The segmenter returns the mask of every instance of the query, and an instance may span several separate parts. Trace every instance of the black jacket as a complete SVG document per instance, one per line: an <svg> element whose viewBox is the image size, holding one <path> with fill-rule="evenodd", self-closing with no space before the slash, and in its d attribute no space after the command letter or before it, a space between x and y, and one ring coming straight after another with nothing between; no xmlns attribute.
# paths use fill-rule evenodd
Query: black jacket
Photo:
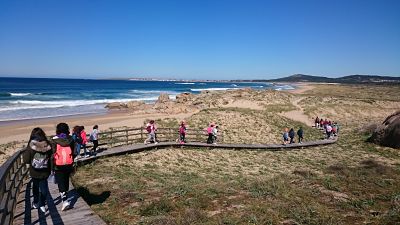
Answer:
<svg viewBox="0 0 400 225"><path fill-rule="evenodd" d="M294 138L295 137L295 133L293 129L292 128L289 132L289 136L290 138Z"/></svg>
<svg viewBox="0 0 400 225"><path fill-rule="evenodd" d="M299 137L303 137L303 129L299 129L297 132L297 134Z"/></svg>
<svg viewBox="0 0 400 225"><path fill-rule="evenodd" d="M31 140L28 145L26 149L27 152L24 155L24 161L25 163L30 165L29 172L30 170L30 175L32 178L41 179L47 179L49 176L51 171L52 163L52 154L53 152L50 143L47 141L41 141ZM39 153L47 156L48 161L47 166L48 164L47 169L41 169L39 170L32 167L32 163L35 153Z"/></svg>

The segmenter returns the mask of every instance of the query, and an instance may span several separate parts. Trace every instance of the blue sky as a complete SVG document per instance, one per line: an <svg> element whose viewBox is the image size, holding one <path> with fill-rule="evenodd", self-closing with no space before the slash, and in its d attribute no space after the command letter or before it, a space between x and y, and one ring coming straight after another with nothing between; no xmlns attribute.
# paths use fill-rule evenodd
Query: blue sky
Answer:
<svg viewBox="0 0 400 225"><path fill-rule="evenodd" d="M334 77L353 74L370 74L400 76L400 0L334 0L284 0L270 1L240 0L125 1L111 0L107 1L95 0L32 0L28 1L16 0L0 0L0 76L25 77L29 76L44 77L96 78L107 77L143 77L166 78L211 79L252 79L274 78L299 73Z"/></svg>

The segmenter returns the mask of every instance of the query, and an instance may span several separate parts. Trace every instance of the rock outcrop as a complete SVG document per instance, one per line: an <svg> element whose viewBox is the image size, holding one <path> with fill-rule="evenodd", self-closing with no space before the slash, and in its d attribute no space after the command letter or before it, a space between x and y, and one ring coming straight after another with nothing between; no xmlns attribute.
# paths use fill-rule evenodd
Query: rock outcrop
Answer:
<svg viewBox="0 0 400 225"><path fill-rule="evenodd" d="M194 97L194 94L187 92L183 92L185 93L178 94L176 97L176 103L181 103L183 104L188 103L192 101Z"/></svg>
<svg viewBox="0 0 400 225"><path fill-rule="evenodd" d="M386 118L386 120L376 128L372 135L368 140L368 141L384 146L395 148L400 148L400 110Z"/></svg>
<svg viewBox="0 0 400 225"><path fill-rule="evenodd" d="M127 108L127 104L119 102L114 102L106 104L105 108L112 109L110 110L115 110L126 109Z"/></svg>
<svg viewBox="0 0 400 225"><path fill-rule="evenodd" d="M127 108L131 109L135 109L139 107L144 105L146 103L143 101L129 101L127 104Z"/></svg>
<svg viewBox="0 0 400 225"><path fill-rule="evenodd" d="M161 93L156 102L156 104L159 103L165 103L170 101L169 95L165 93Z"/></svg>

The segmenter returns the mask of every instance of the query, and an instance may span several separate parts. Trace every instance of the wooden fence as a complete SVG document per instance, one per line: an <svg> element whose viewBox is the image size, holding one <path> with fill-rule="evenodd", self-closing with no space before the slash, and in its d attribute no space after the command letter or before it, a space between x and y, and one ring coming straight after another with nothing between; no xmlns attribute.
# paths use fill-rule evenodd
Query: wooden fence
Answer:
<svg viewBox="0 0 400 225"><path fill-rule="evenodd" d="M102 132L98 135L99 146L103 145L107 145L107 147L113 147L138 143L143 143L145 139L147 139L148 134L144 126L140 128L119 129ZM177 128L158 128L156 134L157 140L160 142L167 142L176 141L179 137L179 133ZM185 141L190 142L205 142L207 139L207 135L204 130L198 129L187 129ZM224 140L224 135L223 131L218 131L218 142L223 144ZM91 147L92 143L88 143L87 147Z"/></svg>
<svg viewBox="0 0 400 225"><path fill-rule="evenodd" d="M20 150L7 160L0 168L0 224L5 225L11 224L14 216L14 210L17 203L17 198L19 194L20 190L23 185L24 178L26 177L28 171L28 167L23 161L23 157L26 152L25 150Z"/></svg>

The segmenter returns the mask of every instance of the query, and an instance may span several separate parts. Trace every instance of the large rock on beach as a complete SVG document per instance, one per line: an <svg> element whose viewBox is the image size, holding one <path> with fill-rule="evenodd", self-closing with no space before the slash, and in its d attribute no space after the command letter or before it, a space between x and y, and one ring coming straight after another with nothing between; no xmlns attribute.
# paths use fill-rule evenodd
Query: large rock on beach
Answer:
<svg viewBox="0 0 400 225"><path fill-rule="evenodd" d="M105 108L112 109L125 109L127 108L127 104L119 102L114 102L106 104Z"/></svg>
<svg viewBox="0 0 400 225"><path fill-rule="evenodd" d="M165 103L170 101L169 95L166 93L161 93L156 102L156 104L159 103Z"/></svg>
<svg viewBox="0 0 400 225"><path fill-rule="evenodd" d="M129 101L127 104L127 108L131 109L135 109L139 107L144 105L146 103L143 101Z"/></svg>
<svg viewBox="0 0 400 225"><path fill-rule="evenodd" d="M186 103L192 100L193 100L194 96L194 94L187 92L183 92L185 93L178 94L176 97L176 103Z"/></svg>
<svg viewBox="0 0 400 225"><path fill-rule="evenodd" d="M400 148L400 110L386 118L384 122L377 127L370 138L368 140L371 142L384 146L395 148Z"/></svg>

